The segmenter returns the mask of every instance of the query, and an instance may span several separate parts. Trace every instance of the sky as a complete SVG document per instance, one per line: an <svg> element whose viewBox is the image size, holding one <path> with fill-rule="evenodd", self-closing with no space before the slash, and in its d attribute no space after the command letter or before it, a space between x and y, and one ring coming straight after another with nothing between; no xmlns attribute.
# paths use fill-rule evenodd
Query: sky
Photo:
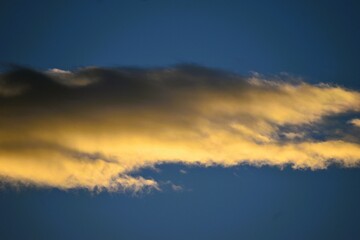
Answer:
<svg viewBox="0 0 360 240"><path fill-rule="evenodd" d="M357 62L360 51L360 5L355 1L161 1L152 0L132 1L15 1L0 2L0 218L0 239L356 239L360 237L359 219L360 215L360 69Z"/></svg>

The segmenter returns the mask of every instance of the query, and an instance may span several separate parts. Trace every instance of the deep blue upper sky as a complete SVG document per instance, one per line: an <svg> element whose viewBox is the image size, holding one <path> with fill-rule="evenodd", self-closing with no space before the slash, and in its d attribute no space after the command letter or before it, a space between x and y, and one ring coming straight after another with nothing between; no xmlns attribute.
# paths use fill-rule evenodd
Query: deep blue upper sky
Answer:
<svg viewBox="0 0 360 240"><path fill-rule="evenodd" d="M165 66L181 62L194 63L225 69L245 74L251 71L274 74L284 71L319 81L343 83L350 86L352 82L359 81L360 75L357 58L360 54L360 17L358 13L360 8L356 1L217 1L162 1L158 0L124 1L99 0L98 1L2 1L0 11L1 42L0 47L0 61L6 63L14 63L41 68L58 68L71 69L76 67L92 65L113 66L133 65L138 66Z"/></svg>
<svg viewBox="0 0 360 240"><path fill-rule="evenodd" d="M0 62L18 64L41 69L55 68L72 69L83 66L167 66L179 63L194 63L244 74L254 71L265 74L290 73L314 82L332 82L351 88L360 89L360 68L358 58L360 54L360 4L355 1L189 1L164 1L154 0L132 1L14 1L0 2ZM315 171L268 168L239 167L235 169L211 168L186 168L187 174L178 173L184 166L169 165L160 167L161 172L144 171L156 179L183 185L185 190L181 192L174 192L170 189L136 197L130 195L105 193L95 194L82 191L66 192L48 189L21 189L17 192L11 187L0 191L0 239L359 239L360 199L360 169L344 169L333 167L328 170Z"/></svg>

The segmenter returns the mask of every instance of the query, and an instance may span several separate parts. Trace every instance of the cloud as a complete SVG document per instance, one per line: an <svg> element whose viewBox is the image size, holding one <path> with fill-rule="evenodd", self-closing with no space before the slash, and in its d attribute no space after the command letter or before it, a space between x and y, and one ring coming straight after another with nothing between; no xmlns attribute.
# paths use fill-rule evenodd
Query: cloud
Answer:
<svg viewBox="0 0 360 240"><path fill-rule="evenodd" d="M360 127L360 119L351 119L353 120L349 121L349 123L357 127Z"/></svg>
<svg viewBox="0 0 360 240"><path fill-rule="evenodd" d="M3 182L65 189L80 188L115 191L122 190L140 191L145 188L160 188L155 180L135 177L133 173L145 167L152 167L164 163L178 163L192 165L220 165L226 167L242 164L279 166L290 165L294 168L323 169L333 162L346 167L358 166L360 161L360 146L358 137L335 139L326 133L321 139L312 136L311 129L321 127L326 118L340 116L350 112L357 114L360 110L360 92L326 84L313 85L292 77L280 78L266 78L258 74L245 77L222 71L191 65L180 65L175 67L150 69L130 68L84 68L72 71L54 69L43 72L20 68L0 74L0 175ZM346 121L336 124L347 126Z"/></svg>
<svg viewBox="0 0 360 240"><path fill-rule="evenodd" d="M172 190L177 191L182 191L183 189L183 187L179 185L173 184L171 184L171 186Z"/></svg>

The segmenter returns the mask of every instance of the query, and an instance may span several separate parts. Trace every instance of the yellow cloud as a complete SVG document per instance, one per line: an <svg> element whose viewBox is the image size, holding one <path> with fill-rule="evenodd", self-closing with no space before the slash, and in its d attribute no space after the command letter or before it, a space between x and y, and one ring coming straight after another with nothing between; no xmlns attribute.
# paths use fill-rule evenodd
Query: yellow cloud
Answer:
<svg viewBox="0 0 360 240"><path fill-rule="evenodd" d="M3 181L64 189L77 188L119 190L123 189L140 190L146 187L159 188L157 181L132 176L133 171L163 163L172 163L231 166L244 163L260 166L264 164L278 166L291 165L296 168L322 169L335 162L347 167L356 166L360 163L360 145L355 142L347 142L342 139L331 139L316 141L302 132L302 127L322 123L323 118L351 111L360 112L360 93L335 86L323 84L313 85L303 82L267 80L256 76L246 78L218 71L197 67L177 67L168 69L103 69L97 68L83 69L73 72L54 71L42 73L22 69L1 75L0 85L4 88L25 86L27 90L17 95L5 96L0 95L0 175ZM296 127L297 132L282 132L283 127Z"/></svg>
<svg viewBox="0 0 360 240"><path fill-rule="evenodd" d="M360 127L360 119L352 119L350 122L351 124L357 127Z"/></svg>

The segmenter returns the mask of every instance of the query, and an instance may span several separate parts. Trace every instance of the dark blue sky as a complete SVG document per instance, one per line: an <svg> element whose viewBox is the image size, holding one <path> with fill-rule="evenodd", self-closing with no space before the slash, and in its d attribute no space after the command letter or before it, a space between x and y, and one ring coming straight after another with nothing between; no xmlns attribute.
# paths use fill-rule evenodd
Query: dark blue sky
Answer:
<svg viewBox="0 0 360 240"><path fill-rule="evenodd" d="M271 1L158 1L154 0L132 1L17 1L0 2L0 62L30 66L41 70L50 68L71 69L83 66L168 66L179 63L193 63L232 71L241 74L247 74L252 70L266 75L284 72L303 77L310 82L331 82L354 89L360 89L360 68L358 58L360 54L360 5L355 1ZM259 168L244 166L227 169L215 167L207 169L195 167L185 168L179 165L159 166L160 172L147 170L143 173L163 182L170 180L185 187L183 191L177 192L170 189L134 197L130 194L106 193L95 194L80 190L67 192L51 189L44 189L4 187L0 192L0 239L356 239L360 238L360 168L348 169L336 167L319 171L283 169L265 167ZM180 174L179 169L186 169L187 174Z"/></svg>
<svg viewBox="0 0 360 240"><path fill-rule="evenodd" d="M99 66L121 66L125 65L146 66L165 66L181 62L190 62L235 71L243 74L252 71L275 74L284 71L320 81L340 82L350 86L360 78L357 58L360 54L358 43L360 39L360 26L359 7L356 1L291 1L161 1L153 0L133 1L62 1L58 3L51 1L2 1L0 18L1 30L0 61L21 64L38 68L59 68L70 69L81 66L95 65Z"/></svg>

